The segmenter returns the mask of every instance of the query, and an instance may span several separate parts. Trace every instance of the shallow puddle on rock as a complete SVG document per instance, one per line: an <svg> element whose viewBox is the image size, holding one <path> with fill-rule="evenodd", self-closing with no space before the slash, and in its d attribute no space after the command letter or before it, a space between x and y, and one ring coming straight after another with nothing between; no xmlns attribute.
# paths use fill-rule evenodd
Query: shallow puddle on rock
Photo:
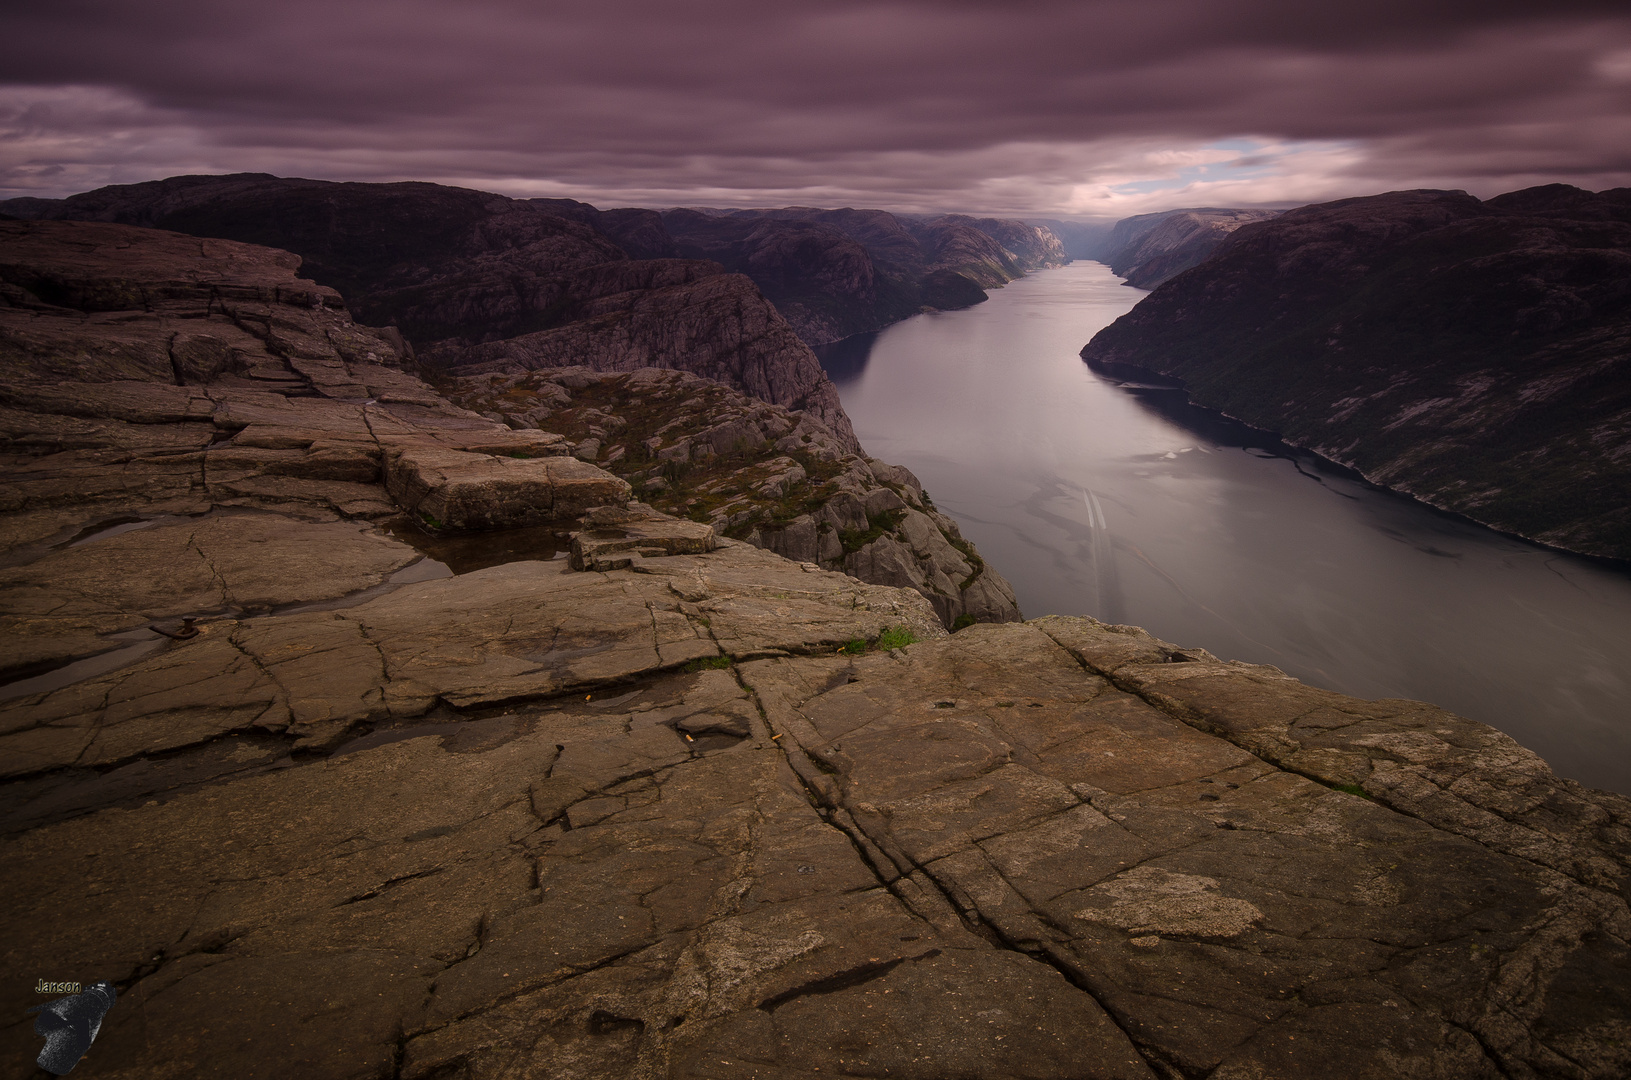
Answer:
<svg viewBox="0 0 1631 1080"><path fill-rule="evenodd" d="M86 528L65 544L59 546L65 548L72 548L111 538L125 533L156 526L178 523L189 519L173 515L162 515L150 518L115 518Z"/></svg>
<svg viewBox="0 0 1631 1080"><path fill-rule="evenodd" d="M125 640L131 644L66 664L44 673L0 686L0 701L29 695L54 691L84 680L113 671L142 659L166 646L170 639L147 628L112 635L109 640Z"/></svg>
<svg viewBox="0 0 1631 1080"><path fill-rule="evenodd" d="M490 749L524 732L520 717L511 714L480 719L457 721L440 721L379 729L343 744L330 753L331 758L381 747L392 743L425 737L441 737L441 748L456 753L467 753Z"/></svg>
<svg viewBox="0 0 1631 1080"><path fill-rule="evenodd" d="M444 579L454 576L454 571L444 563L428 557L423 557L389 575L386 580L376 585L339 597L278 607L266 614L273 616L281 616L307 612L341 610L357 606L391 592L404 585L433 580Z"/></svg>
<svg viewBox="0 0 1631 1080"><path fill-rule="evenodd" d="M635 690L612 697L604 698L596 698L592 695L586 696L585 701L591 708L604 709L615 707L632 701L644 692L641 690Z"/></svg>
<svg viewBox="0 0 1631 1080"><path fill-rule="evenodd" d="M296 764L290 753L291 738L267 732L237 733L216 741L142 757L104 769L71 768L12 781L0 788L0 833L11 834L115 806L137 806L150 801L164 802L179 793Z"/></svg>
<svg viewBox="0 0 1631 1080"><path fill-rule="evenodd" d="M455 575L519 561L548 561L567 558L570 552L570 537L551 526L542 526L457 534L431 535L405 519L400 518L382 525L385 532L393 538L448 566Z"/></svg>
<svg viewBox="0 0 1631 1080"><path fill-rule="evenodd" d="M744 741L744 736L715 732L692 735L681 733L686 740L688 749L697 754L704 754L734 747Z"/></svg>

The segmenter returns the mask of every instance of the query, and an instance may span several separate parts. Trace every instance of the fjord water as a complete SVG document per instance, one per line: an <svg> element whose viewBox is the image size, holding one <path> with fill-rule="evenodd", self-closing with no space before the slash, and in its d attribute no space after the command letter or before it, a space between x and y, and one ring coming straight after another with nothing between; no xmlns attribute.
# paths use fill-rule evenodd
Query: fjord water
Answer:
<svg viewBox="0 0 1631 1080"><path fill-rule="evenodd" d="M1090 371L1077 354L1088 339L1146 294L1122 285L1103 264L1080 262L1015 281L970 310L919 315L871 336L826 347L823 359L868 453L913 469L933 499L1014 585L1023 615L1078 614L1142 626L1169 642L1206 648L1220 657L1274 665L1308 683L1365 698L1400 697L1429 701L1507 732L1562 774L1594 786L1631 794L1631 571L1541 548L1433 510L1213 412L1188 405L1181 392L1132 388Z"/></svg>

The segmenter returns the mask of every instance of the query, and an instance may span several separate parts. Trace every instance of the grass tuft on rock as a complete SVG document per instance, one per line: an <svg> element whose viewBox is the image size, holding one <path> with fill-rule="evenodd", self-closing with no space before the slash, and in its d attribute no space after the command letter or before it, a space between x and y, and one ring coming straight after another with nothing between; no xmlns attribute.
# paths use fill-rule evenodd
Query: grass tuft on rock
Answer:
<svg viewBox="0 0 1631 1080"><path fill-rule="evenodd" d="M845 553L854 553L887 533L892 533L905 517L905 511L894 510L875 515L868 514L869 529L863 530L843 530L840 534L840 541Z"/></svg>
<svg viewBox="0 0 1631 1080"><path fill-rule="evenodd" d="M911 630L904 626L888 628L880 634L877 643L877 647L882 650L890 650L907 646L915 643L919 640Z"/></svg>

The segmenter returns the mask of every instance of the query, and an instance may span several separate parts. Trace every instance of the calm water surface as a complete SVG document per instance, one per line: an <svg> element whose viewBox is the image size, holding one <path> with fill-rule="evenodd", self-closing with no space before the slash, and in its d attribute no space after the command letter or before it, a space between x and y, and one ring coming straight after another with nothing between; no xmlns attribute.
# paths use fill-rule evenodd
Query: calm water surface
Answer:
<svg viewBox="0 0 1631 1080"><path fill-rule="evenodd" d="M1233 659L1272 664L1309 683L1367 698L1404 697L1425 700L1502 729L1544 757L1561 775L1631 794L1631 572L1514 540L1370 486L1356 476L1165 391L1132 389L1090 371L1077 355L1089 338L1146 294L1120 284L1102 263L1078 263L1013 282L973 309L913 317L878 334L828 347L822 357L868 452L914 470L934 500L1013 584L1024 615L1079 614L1144 626L1161 638Z"/></svg>

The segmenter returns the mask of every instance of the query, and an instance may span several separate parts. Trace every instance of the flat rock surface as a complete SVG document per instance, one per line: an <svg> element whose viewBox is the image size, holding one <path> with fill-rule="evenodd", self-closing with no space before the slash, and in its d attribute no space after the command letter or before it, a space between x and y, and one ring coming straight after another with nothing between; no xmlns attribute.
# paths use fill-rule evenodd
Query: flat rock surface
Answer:
<svg viewBox="0 0 1631 1080"><path fill-rule="evenodd" d="M86 1074L137 1077L222 1071L258 1076L814 1077L820 1075L1020 1077L1306 1076L1340 1061L1347 1076L1620 1076L1626 1066L1626 801L1535 775L1553 788L1549 843L1575 859L1526 856L1498 829L1446 826L1389 797L1365 798L1280 767L1133 680L1160 665L1185 678L1256 679L1259 713L1306 714L1308 688L1258 669L1195 657L1128 629L1061 617L940 636L921 597L804 569L740 544L710 554L646 560L641 570L575 574L558 563L521 563L399 589L351 609L240 621L184 646L203 680L239 680L237 700L255 696L234 658L247 655L289 715L351 715L375 734L250 775L228 775L41 821L7 839L4 903L22 934L6 941L6 969L112 981L122 990ZM835 652L840 641L916 624L926 640L894 651ZM1324 694L1328 704L1373 716L1356 753L1375 753L1389 708ZM19 1022L3 1033L6 1062L23 1061L34 1036ZM29 987L12 982L4 1015L21 1017ZM367 651L373 663L334 664L348 647ZM1448 717L1462 735L1498 735Z"/></svg>

